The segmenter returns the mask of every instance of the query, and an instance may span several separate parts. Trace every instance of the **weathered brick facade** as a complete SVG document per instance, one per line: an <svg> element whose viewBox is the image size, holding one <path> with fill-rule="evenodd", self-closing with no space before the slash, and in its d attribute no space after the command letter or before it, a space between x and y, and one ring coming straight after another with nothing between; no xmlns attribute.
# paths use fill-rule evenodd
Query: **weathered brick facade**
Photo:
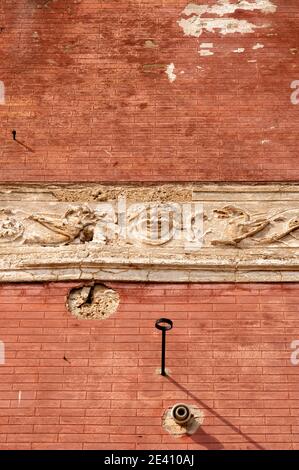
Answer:
<svg viewBox="0 0 299 470"><path fill-rule="evenodd" d="M297 149L299 114L294 82L299 79L298 51L299 27L298 0L272 0L278 9L273 13L240 10L228 16L245 20L260 27L249 34L224 34L204 32L199 38L185 36L178 22L188 0L99 1L3 0L0 6L0 78L5 91L0 107L0 182L106 181L297 181L299 175ZM74 283L2 284L0 291L0 340L5 346L5 363L0 365L0 449L299 449L299 367L291 364L291 343L299 338L299 284L110 284L120 295L120 306L116 314L103 321L78 321L65 309L66 295ZM178 401L195 404L205 412L204 425L191 437L174 438L161 429L161 417L165 409ZM153 322L162 315L169 316L176 326L169 334L167 366L171 372L170 378L162 378L156 371L160 364L160 337ZM201 43L213 44L210 55L200 55ZM175 79L165 71L173 63ZM197 4L213 5L217 1L206 0ZM18 143L12 139L12 129L17 131Z"/></svg>
<svg viewBox="0 0 299 470"><path fill-rule="evenodd" d="M80 321L71 317L64 306L70 283L36 285L4 285L1 290L1 336L6 345L7 365L0 367L1 379L0 421L1 425L1 448L44 449L223 449L290 449L299 447L299 430L298 368L290 363L290 345L298 332L298 285L230 285L225 284L183 285L111 284L120 293L121 303L118 312L108 320ZM161 416L166 407L181 401L196 405L205 412L204 426L191 437L176 438L162 431ZM170 370L170 378L164 378L156 373L160 366L160 335L154 327L155 320L161 315L170 316L175 326L168 335L167 366Z"/></svg>

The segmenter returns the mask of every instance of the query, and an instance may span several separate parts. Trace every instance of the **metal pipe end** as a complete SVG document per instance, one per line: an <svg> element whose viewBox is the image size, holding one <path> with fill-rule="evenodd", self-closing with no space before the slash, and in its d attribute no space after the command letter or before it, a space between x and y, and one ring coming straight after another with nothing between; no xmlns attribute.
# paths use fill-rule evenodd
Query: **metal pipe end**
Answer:
<svg viewBox="0 0 299 470"><path fill-rule="evenodd" d="M180 425L186 425L189 423L193 416L191 411L188 405L181 403L177 403L179 404L174 405L171 411L171 415L175 422Z"/></svg>

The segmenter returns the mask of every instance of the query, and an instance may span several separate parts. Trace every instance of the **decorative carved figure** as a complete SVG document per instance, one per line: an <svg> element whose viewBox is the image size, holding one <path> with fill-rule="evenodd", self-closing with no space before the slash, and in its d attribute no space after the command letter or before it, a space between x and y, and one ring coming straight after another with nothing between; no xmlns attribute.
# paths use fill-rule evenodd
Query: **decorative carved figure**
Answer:
<svg viewBox="0 0 299 470"><path fill-rule="evenodd" d="M227 218L228 220L227 224L224 230L222 238L214 240L210 243L215 246L220 245L236 246L243 240L251 237L264 229L270 224L270 220L268 218L257 216L253 216L241 209L233 206L227 206L220 210L214 210L214 213L217 214L218 218Z"/></svg>
<svg viewBox="0 0 299 470"><path fill-rule="evenodd" d="M158 204L154 205L150 204L139 204L129 208L127 220L128 220L128 235L130 239L139 241L147 245L156 246L163 245L172 240L178 227L180 226L180 219L181 215L176 206L176 204Z"/></svg>
<svg viewBox="0 0 299 470"><path fill-rule="evenodd" d="M288 236L289 235L293 236L292 235L293 232L299 229L299 217L294 217L288 221L282 231L275 232L273 235L257 240L261 244L269 244L282 241L282 239Z"/></svg>
<svg viewBox="0 0 299 470"><path fill-rule="evenodd" d="M62 245L71 243L78 238L82 243L87 242L92 240L94 226L98 220L105 216L105 213L97 214L88 207L86 206L78 206L69 209L61 219L47 216L38 216L32 215L28 217L28 220L35 222L47 229L48 233L41 235L36 235L25 240L25 243L30 244L34 244L36 243L50 245Z"/></svg>

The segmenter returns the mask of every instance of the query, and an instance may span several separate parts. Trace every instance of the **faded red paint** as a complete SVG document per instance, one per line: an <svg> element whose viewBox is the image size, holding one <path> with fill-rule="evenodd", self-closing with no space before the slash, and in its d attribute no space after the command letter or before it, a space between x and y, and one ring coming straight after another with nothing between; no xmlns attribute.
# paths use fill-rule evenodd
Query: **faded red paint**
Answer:
<svg viewBox="0 0 299 470"><path fill-rule="evenodd" d="M299 106L291 104L291 83L299 78L298 53L299 29L297 0L272 0L278 7L276 13L265 15L260 12L237 12L235 16L259 25L268 24L266 28L257 29L254 34L222 36L206 32L198 39L185 36L177 23L188 0L101 1L85 0L79 2L60 0L47 2L47 6L41 7L45 0L16 0L12 9L12 2L4 1L1 39L1 80L5 82L7 106L0 106L0 123L1 139L0 160L2 181L46 181L195 180L295 180L299 178L297 147L299 120ZM198 50L200 42L214 42L214 56L200 57ZM177 80L170 84L165 72L166 64L175 63ZM20 140L34 152L12 141L11 130L16 128ZM145 47L148 39L153 40L157 47ZM264 49L251 49L257 43L263 43ZM231 52L241 47L246 51L240 54Z"/></svg>

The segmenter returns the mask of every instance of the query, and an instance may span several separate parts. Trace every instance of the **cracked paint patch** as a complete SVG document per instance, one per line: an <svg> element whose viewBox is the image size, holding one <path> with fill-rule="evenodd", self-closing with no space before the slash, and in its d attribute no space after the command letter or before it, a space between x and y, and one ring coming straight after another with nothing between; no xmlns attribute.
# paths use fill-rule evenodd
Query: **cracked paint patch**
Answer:
<svg viewBox="0 0 299 470"><path fill-rule="evenodd" d="M259 11L265 14L274 13L278 7L269 0L258 0L251 2L245 0L241 0L237 3L231 3L230 0L219 0L213 5L199 5L192 3L188 4L181 14L190 18L181 18L178 22L179 26L183 29L185 35L190 36L199 37L204 31L212 33L218 32L223 35L239 33L244 34L253 33L258 28L266 27L267 25L258 26L246 20L241 20L234 18L222 18L228 14L232 14L239 10L248 11Z"/></svg>
<svg viewBox="0 0 299 470"><path fill-rule="evenodd" d="M243 53L245 50L245 48L238 48L232 51L235 53Z"/></svg>
<svg viewBox="0 0 299 470"><path fill-rule="evenodd" d="M178 76L174 73L175 67L174 63L168 64L165 72L167 74L168 78L171 83L175 81L177 77Z"/></svg>
<svg viewBox="0 0 299 470"><path fill-rule="evenodd" d="M3 81L0 81L0 105L5 105L5 86Z"/></svg>

